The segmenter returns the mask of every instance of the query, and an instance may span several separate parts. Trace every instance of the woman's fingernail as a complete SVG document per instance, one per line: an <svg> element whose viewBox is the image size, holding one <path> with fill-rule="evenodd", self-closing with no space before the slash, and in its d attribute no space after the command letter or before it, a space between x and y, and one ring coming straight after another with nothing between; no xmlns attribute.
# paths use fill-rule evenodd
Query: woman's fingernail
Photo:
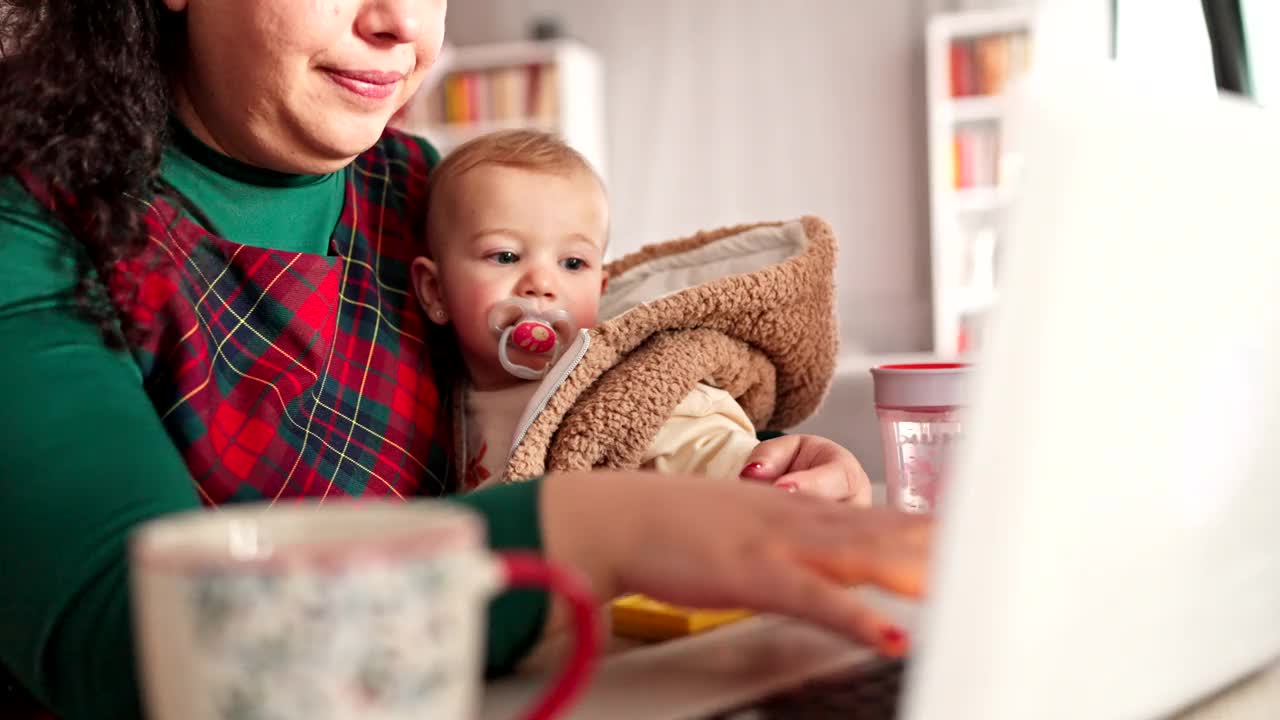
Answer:
<svg viewBox="0 0 1280 720"><path fill-rule="evenodd" d="M907 643L908 638L906 632L894 626L888 626L881 630L882 641L891 648L896 650L904 648Z"/></svg>
<svg viewBox="0 0 1280 720"><path fill-rule="evenodd" d="M776 488L782 489L789 493L794 493L798 492L798 487L795 483L789 482L780 482L775 485Z"/></svg>
<svg viewBox="0 0 1280 720"><path fill-rule="evenodd" d="M754 475L760 473L764 468L763 464L757 462L755 463L751 463L744 467L740 474L740 476Z"/></svg>

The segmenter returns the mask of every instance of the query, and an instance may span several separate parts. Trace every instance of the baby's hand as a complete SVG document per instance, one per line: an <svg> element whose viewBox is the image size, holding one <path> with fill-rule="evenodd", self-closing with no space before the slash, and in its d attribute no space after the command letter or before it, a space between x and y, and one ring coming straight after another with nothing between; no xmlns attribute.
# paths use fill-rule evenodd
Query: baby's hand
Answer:
<svg viewBox="0 0 1280 720"><path fill-rule="evenodd" d="M780 488L859 506L870 506L872 497L870 481L861 465L851 452L829 439L810 435L787 435L760 443L751 454L740 476L745 480L769 482Z"/></svg>

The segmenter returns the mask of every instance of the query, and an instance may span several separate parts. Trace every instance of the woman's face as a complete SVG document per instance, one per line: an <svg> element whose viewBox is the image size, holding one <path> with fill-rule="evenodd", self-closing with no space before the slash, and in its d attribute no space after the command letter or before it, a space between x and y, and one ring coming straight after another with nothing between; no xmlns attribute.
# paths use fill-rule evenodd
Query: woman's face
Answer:
<svg viewBox="0 0 1280 720"><path fill-rule="evenodd" d="M319 173L338 169L376 142L394 112L409 99L436 58L442 42L446 0L164 0L170 10L185 11L188 40L184 66L178 70L176 91L178 117L204 142L230 156L250 164L284 172Z"/></svg>

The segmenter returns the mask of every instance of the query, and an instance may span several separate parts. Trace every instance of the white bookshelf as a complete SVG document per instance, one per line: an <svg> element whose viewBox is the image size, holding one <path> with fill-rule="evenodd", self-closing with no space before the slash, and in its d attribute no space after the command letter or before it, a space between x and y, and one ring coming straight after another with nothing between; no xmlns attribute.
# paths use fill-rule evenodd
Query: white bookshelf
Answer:
<svg viewBox="0 0 1280 720"><path fill-rule="evenodd" d="M556 133L586 157L604 178L606 172L603 70L598 54L574 39L550 40L446 47L420 88L393 124L400 128L427 138L444 154L471 138L496 130L529 127ZM486 113L463 121L449 121L444 108L445 82L454 74L470 74L479 78L495 71L533 67L553 68L554 87L547 107L539 111L498 118ZM492 88L486 84L480 92L491 92Z"/></svg>
<svg viewBox="0 0 1280 720"><path fill-rule="evenodd" d="M1009 170L999 146L1005 106L1000 92L953 95L952 46L956 41L972 43L987 37L1025 33L1020 59L1032 52L1034 11L1029 8L1011 7L935 15L927 24L926 43L930 205L931 217L931 272L934 352L943 356L959 356L980 342L980 319L995 302L995 261L1001 241L1002 218L1010 199ZM964 154L972 171L974 153L962 154L956 143L957 133L964 133L967 141L980 137L984 157L991 158L981 180L959 186L958 156ZM1015 80L1023 63L1017 62L1005 77ZM968 338L968 348L962 347L962 334ZM967 142L965 147L971 151L975 144Z"/></svg>

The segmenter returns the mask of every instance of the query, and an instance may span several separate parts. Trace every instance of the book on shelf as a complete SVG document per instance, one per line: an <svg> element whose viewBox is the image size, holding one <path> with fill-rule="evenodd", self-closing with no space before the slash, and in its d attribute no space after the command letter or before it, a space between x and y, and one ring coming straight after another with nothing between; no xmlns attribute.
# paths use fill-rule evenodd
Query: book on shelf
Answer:
<svg viewBox="0 0 1280 720"><path fill-rule="evenodd" d="M559 103L559 87L558 68L554 65L545 65L540 68L538 76L537 92L533 94L529 115L544 123L552 122L556 119Z"/></svg>
<svg viewBox="0 0 1280 720"><path fill-rule="evenodd" d="M509 121L525 116L527 111L523 100L528 72L526 67L503 67L494 70L490 78L493 102L492 109L494 118L500 121Z"/></svg>
<svg viewBox="0 0 1280 720"><path fill-rule="evenodd" d="M559 74L555 64L545 63L462 70L447 73L439 84L423 97L412 99L392 121L402 125L518 125L527 123L547 126L557 122L559 111Z"/></svg>
<svg viewBox="0 0 1280 720"><path fill-rule="evenodd" d="M998 186L999 182L1000 139L998 127L994 122L976 125L956 127L953 132L952 144L953 180L953 189L966 189Z"/></svg>
<svg viewBox="0 0 1280 720"><path fill-rule="evenodd" d="M971 83L973 76L973 56L971 42L967 40L952 40L949 49L949 73L951 93L951 97L963 97L977 94Z"/></svg>
<svg viewBox="0 0 1280 720"><path fill-rule="evenodd" d="M1030 40L1027 31L993 33L976 37L964 37L951 40L948 55L951 98L998 95L1009 81L1026 70L1030 61Z"/></svg>

